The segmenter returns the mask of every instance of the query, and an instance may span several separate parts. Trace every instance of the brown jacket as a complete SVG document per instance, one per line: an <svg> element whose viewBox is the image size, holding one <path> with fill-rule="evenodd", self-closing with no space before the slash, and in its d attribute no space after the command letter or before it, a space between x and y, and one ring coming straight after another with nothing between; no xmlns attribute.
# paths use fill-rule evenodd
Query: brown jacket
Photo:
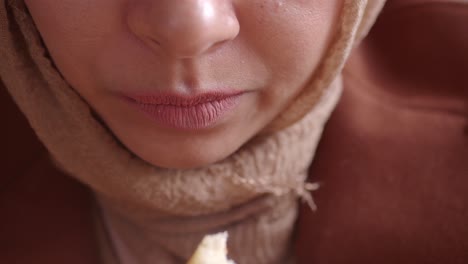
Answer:
<svg viewBox="0 0 468 264"><path fill-rule="evenodd" d="M345 91L342 99L327 126L316 157L311 168L311 180L323 182L323 186L315 195L319 209L315 214L305 207L300 214L296 243L298 263L468 263L468 0L390 0L371 34L353 54L345 70ZM50 163L45 148L40 144L3 87L0 87L0 114L4 124L0 132L1 159L0 188L0 263L14 264L99 263L98 253L92 216L93 201L88 189L55 169Z"/></svg>

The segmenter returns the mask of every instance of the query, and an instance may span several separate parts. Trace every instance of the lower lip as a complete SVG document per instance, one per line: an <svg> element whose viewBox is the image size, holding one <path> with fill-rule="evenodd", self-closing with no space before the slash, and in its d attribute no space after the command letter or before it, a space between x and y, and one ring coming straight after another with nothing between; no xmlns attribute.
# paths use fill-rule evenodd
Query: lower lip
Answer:
<svg viewBox="0 0 468 264"><path fill-rule="evenodd" d="M148 117L153 121L160 125L181 130L199 130L211 128L215 126L227 116L239 104L241 95L234 95L220 100L203 103L191 106L160 105L140 103L131 99L126 98L130 104Z"/></svg>

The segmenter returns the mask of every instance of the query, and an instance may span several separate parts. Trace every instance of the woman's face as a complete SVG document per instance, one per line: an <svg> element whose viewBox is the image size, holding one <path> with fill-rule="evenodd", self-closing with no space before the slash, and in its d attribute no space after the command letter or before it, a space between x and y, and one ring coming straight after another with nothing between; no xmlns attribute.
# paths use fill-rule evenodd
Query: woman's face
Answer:
<svg viewBox="0 0 468 264"><path fill-rule="evenodd" d="M124 145L141 158L157 166L169 168L189 168L202 166L221 160L234 152L275 118L294 98L305 85L316 68L335 32L336 23L341 10L342 0L40 0L25 0L31 14L57 67L68 82L91 106Z"/></svg>

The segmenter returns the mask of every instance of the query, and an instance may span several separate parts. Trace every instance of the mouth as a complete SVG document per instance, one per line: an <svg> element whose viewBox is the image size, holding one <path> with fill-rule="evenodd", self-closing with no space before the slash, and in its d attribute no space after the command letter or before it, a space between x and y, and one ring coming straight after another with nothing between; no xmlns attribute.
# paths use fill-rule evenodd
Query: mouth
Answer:
<svg viewBox="0 0 468 264"><path fill-rule="evenodd" d="M123 98L141 113L142 113L152 121L162 126L180 130L199 130L211 128L220 123L229 113L233 112L238 105L243 92L234 91L232 92L211 92L188 96L170 93L125 94Z"/></svg>

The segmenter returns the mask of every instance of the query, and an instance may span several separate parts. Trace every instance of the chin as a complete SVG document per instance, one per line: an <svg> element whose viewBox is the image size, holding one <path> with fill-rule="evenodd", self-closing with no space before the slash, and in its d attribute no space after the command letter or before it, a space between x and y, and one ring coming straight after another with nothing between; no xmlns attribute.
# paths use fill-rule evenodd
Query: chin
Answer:
<svg viewBox="0 0 468 264"><path fill-rule="evenodd" d="M189 148L185 149L179 149L176 151L169 151L165 153L162 153L158 151L153 152L153 154L146 154L137 155L147 162L154 166L162 168L171 169L195 169L205 167L210 165L221 161L225 159L235 152L235 149L231 151L222 148L218 148L213 151L207 151L207 148L199 149L192 149Z"/></svg>

